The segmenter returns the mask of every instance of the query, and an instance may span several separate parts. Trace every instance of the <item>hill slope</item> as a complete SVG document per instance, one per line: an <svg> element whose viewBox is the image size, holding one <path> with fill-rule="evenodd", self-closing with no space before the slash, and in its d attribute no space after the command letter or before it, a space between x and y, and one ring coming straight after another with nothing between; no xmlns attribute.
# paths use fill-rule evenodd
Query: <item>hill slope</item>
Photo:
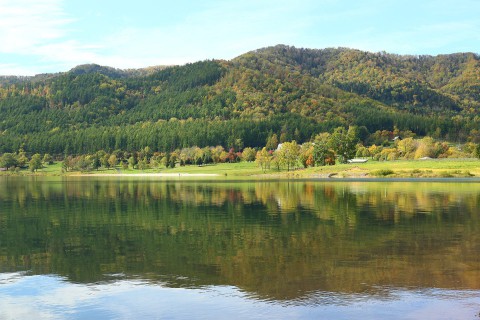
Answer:
<svg viewBox="0 0 480 320"><path fill-rule="evenodd" d="M0 152L13 152L22 147L28 152L53 153L85 153L105 149L137 150L146 146L161 151L194 145L202 146L211 145L238 146L238 141L245 146L263 146L267 138L274 133L286 140L306 141L314 134L341 126L355 125L364 126L371 134L377 130L410 130L419 135L433 134L457 141L465 140L480 130L478 111L480 107L480 73L479 56L471 53L436 56L402 56L383 53L370 53L346 48L317 50L297 48L279 45L250 52L229 61L204 61L186 65L135 70L121 70L95 65L79 66L66 73L38 76L31 78L3 78L0 87Z"/></svg>

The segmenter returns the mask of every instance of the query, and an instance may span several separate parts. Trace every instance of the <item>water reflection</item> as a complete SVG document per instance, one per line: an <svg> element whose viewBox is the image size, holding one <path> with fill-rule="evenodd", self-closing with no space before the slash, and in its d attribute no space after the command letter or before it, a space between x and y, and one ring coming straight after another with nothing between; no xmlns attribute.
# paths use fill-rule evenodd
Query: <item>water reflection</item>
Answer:
<svg viewBox="0 0 480 320"><path fill-rule="evenodd" d="M231 183L162 182L127 179L57 178L7 178L0 183L0 272L27 271L34 275L55 274L77 284L108 283L140 279L165 287L178 288L202 288L210 286L234 286L249 296L264 301L286 301L298 303L323 299L320 292L328 292L330 296L373 297L388 300L392 293L384 288L411 288L480 289L480 185L475 183L383 182L253 182Z"/></svg>
<svg viewBox="0 0 480 320"><path fill-rule="evenodd" d="M401 289L382 289L388 292L389 298L383 299L368 295L319 292L299 302L292 301L273 301L253 300L245 293L232 286L208 286L194 289L170 288L138 280L123 280L110 283L72 284L60 277L48 276L28 276L16 273L2 275L4 282L0 282L0 319L164 319L340 319L456 319L473 319L480 304L478 293L453 290L432 290L416 291Z"/></svg>

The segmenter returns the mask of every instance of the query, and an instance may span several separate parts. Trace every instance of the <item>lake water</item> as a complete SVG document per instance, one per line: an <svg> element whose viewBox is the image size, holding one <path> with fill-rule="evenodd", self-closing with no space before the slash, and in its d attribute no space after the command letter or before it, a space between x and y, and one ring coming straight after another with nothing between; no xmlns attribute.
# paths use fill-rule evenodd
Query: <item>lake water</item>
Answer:
<svg viewBox="0 0 480 320"><path fill-rule="evenodd" d="M480 182L382 181L300 181L292 182L164 181L142 178L0 177L0 319L349 319L480 319Z"/></svg>

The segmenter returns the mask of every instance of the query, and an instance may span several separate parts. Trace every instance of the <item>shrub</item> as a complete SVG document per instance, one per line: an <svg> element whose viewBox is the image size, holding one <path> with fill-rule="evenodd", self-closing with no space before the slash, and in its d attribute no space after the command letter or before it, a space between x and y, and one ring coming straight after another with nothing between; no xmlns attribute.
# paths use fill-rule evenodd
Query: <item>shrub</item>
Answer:
<svg viewBox="0 0 480 320"><path fill-rule="evenodd" d="M371 172L372 175L377 176L386 176L394 174L394 171L390 169L379 169L381 170L376 170Z"/></svg>

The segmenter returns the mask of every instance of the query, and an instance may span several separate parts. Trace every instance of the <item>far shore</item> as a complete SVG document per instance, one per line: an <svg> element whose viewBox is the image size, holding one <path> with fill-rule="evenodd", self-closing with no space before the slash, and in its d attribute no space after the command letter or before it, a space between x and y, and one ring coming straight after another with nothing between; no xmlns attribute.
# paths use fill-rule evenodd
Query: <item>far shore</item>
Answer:
<svg viewBox="0 0 480 320"><path fill-rule="evenodd" d="M282 170L278 171L273 168L263 169L253 162L225 163L196 166L178 166L174 168L160 168L140 170L136 169L102 168L98 171L80 172L65 172L60 162L45 167L33 173L23 169L18 172L0 172L0 176L60 176L83 177L136 177L166 179L228 179L255 179L264 180L287 179L367 179L390 178L425 178L429 179L436 178L480 178L480 159L428 159L426 160L370 161L365 163L339 164L331 166L300 168L289 171Z"/></svg>
<svg viewBox="0 0 480 320"><path fill-rule="evenodd" d="M220 176L219 174L203 173L83 173L77 174L71 176L84 176L105 177L161 177L211 177Z"/></svg>

